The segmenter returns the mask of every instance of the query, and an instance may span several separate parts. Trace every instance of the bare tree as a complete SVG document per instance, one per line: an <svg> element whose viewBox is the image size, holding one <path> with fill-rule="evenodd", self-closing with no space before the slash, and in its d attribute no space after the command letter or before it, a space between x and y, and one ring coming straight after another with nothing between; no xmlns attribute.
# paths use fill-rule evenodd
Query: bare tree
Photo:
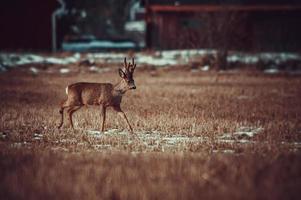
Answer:
<svg viewBox="0 0 301 200"><path fill-rule="evenodd" d="M248 37L248 17L247 13L240 11L234 11L229 9L225 6L222 10L211 12L204 12L195 14L195 17L191 19L194 20L194 30L190 27L184 28L180 36L180 42L186 40L185 44L192 48L209 48L216 49L217 51L214 67L217 69L227 69L228 67L227 57L230 50L239 49L244 50L249 44ZM179 42L178 45L181 48L182 43Z"/></svg>
<svg viewBox="0 0 301 200"><path fill-rule="evenodd" d="M247 25L246 21L247 17L246 13L241 12L237 11L231 11L226 8L220 12L208 13L208 17L207 38L209 45L217 50L216 61L216 69L227 69L228 67L227 57L228 57L229 50L238 49L243 49L245 44Z"/></svg>

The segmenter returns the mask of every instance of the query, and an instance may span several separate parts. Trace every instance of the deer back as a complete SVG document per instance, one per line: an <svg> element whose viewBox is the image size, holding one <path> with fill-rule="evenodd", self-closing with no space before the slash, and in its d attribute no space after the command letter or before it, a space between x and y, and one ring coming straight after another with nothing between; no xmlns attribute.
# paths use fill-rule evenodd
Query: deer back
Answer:
<svg viewBox="0 0 301 200"><path fill-rule="evenodd" d="M113 85L109 83L96 83L78 82L80 83L75 83L67 87L68 102L71 104L76 105L101 105L99 104L109 105L114 104L113 96L112 93L113 89Z"/></svg>

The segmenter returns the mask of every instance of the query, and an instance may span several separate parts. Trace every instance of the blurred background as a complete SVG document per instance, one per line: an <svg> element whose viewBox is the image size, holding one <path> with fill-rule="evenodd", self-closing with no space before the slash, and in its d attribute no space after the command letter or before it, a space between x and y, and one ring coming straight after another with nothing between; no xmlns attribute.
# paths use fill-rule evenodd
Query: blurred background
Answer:
<svg viewBox="0 0 301 200"><path fill-rule="evenodd" d="M226 48L238 50L259 51L300 51L301 45L301 2L297 0L187 0L93 0L86 1L80 0L25 0L0 1L1 14L0 23L1 29L0 46L1 50L60 51L99 51L133 49L137 50L146 49L182 49L205 48Z"/></svg>
<svg viewBox="0 0 301 200"><path fill-rule="evenodd" d="M274 68L282 62L290 62L289 66L294 69L300 67L300 58L299 54L301 47L301 2L296 0L167 0L92 0L87 1L81 0L12 0L0 2L0 25L1 29L0 48L2 52L97 52L143 51L186 50L207 50L198 54L211 54L202 65L215 66L224 69L231 67L229 61L236 64L242 61L246 64L263 63L264 68ZM270 53L252 56L232 53L233 51L243 53ZM187 55L182 63L188 63L191 59ZM183 56L183 52L179 54L171 56Z"/></svg>

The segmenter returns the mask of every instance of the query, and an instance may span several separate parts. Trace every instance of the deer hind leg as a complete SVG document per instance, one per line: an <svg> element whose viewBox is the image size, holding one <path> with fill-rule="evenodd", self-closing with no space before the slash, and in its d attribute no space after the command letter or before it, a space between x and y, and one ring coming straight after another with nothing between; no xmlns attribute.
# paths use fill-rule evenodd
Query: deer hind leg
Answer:
<svg viewBox="0 0 301 200"><path fill-rule="evenodd" d="M64 112L64 107L62 107L59 111L59 112L61 115L61 121L58 127L59 130L61 128L63 124Z"/></svg>
<svg viewBox="0 0 301 200"><path fill-rule="evenodd" d="M63 101L60 109L59 112L61 115L61 121L58 127L59 130L61 127L62 127L64 119L64 109L68 107L70 107L66 105L66 101Z"/></svg>
<svg viewBox="0 0 301 200"><path fill-rule="evenodd" d="M102 106L102 114L101 112L102 116L102 126L101 131L104 132L105 128L106 114L106 107L104 106Z"/></svg>
<svg viewBox="0 0 301 200"><path fill-rule="evenodd" d="M73 113L80 109L82 107L80 106L72 106L74 107L70 107L67 111L68 115L69 115L69 119L72 129L74 129L73 120L72 122L72 117Z"/></svg>

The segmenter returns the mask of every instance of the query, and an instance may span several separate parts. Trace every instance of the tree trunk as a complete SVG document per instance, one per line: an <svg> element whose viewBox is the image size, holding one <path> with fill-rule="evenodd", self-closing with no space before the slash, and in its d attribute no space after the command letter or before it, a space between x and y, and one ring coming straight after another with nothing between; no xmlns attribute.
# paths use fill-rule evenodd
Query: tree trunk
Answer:
<svg viewBox="0 0 301 200"><path fill-rule="evenodd" d="M219 70L226 70L228 67L227 59L228 53L228 51L226 50L218 50L216 60L216 64L215 68Z"/></svg>

